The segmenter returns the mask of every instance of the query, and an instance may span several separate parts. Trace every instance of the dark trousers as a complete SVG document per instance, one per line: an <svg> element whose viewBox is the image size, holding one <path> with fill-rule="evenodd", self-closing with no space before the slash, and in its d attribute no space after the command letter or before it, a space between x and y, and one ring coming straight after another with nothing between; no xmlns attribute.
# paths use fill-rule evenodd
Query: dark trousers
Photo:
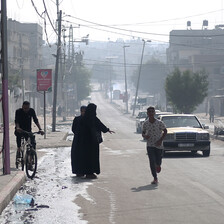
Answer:
<svg viewBox="0 0 224 224"><path fill-rule="evenodd" d="M19 133L15 131L14 134L16 135L16 139L17 147L20 148L21 146L21 139L24 138L27 140L28 139L28 135L24 133Z"/></svg>
<svg viewBox="0 0 224 224"><path fill-rule="evenodd" d="M160 166L162 163L162 149L160 149L153 147L147 147L147 151L150 165L151 172L153 177L155 178L153 179L157 179L157 177L156 166Z"/></svg>

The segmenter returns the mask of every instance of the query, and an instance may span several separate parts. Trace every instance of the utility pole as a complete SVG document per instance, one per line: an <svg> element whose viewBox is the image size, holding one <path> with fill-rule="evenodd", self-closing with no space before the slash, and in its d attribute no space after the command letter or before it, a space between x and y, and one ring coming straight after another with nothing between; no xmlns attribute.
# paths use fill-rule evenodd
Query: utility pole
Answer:
<svg viewBox="0 0 224 224"><path fill-rule="evenodd" d="M56 115L57 97L57 91L58 79L58 75L59 59L61 55L61 19L62 11L60 10L58 22L58 34L57 51L56 60L55 69L54 86L53 103L52 120L52 132L55 132L56 130Z"/></svg>
<svg viewBox="0 0 224 224"><path fill-rule="evenodd" d="M124 54L124 65L125 79L125 95L126 109L126 114L128 114L128 95L127 86L127 82L126 67L126 59L125 48L127 47L131 47L129 45L125 45L123 46Z"/></svg>
<svg viewBox="0 0 224 224"><path fill-rule="evenodd" d="M3 167L3 172L6 176L6 174L10 174L10 154L9 133L9 121L8 100L8 64L7 43L7 17L6 0L1 0L1 53L2 73L2 93L3 113L3 123L4 127L3 146L3 162L4 160Z"/></svg>
<svg viewBox="0 0 224 224"><path fill-rule="evenodd" d="M61 91L62 97L61 95L62 103L62 111L63 121L66 121L66 116L67 110L66 110L65 93L65 85L64 81L65 77L65 68L66 52L66 45L65 36L66 38L65 33L66 29L64 29L66 28L62 29L63 35L63 40L64 46L63 51L64 49L63 60L63 66L62 63L62 56L60 60L61 80Z"/></svg>
<svg viewBox="0 0 224 224"><path fill-rule="evenodd" d="M147 41L143 39L143 45L141 59L139 71L137 83L135 98L133 109L133 113L132 116L134 116L135 112L136 105L138 93L139 85L140 78L142 66L143 58L144 54L144 50L146 42L150 42L152 41L148 40Z"/></svg>
<svg viewBox="0 0 224 224"><path fill-rule="evenodd" d="M109 60L109 68L110 66L109 73L109 85L110 99L110 103L112 103L113 92L112 77L112 65L111 61L112 59L116 59L118 57L116 56L109 56L105 58Z"/></svg>
<svg viewBox="0 0 224 224"><path fill-rule="evenodd" d="M25 85L24 74L23 65L24 67L23 62L23 55L22 44L22 40L21 35L22 35L20 32L20 70L22 82L22 99L24 103L25 99Z"/></svg>

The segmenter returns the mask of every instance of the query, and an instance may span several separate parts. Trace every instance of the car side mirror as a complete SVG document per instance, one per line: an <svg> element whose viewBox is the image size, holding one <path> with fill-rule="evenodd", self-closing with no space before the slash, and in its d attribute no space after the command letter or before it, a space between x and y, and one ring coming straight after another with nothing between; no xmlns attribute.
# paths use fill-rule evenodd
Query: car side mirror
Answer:
<svg viewBox="0 0 224 224"><path fill-rule="evenodd" d="M205 129L209 129L209 126L208 125L202 124L202 127Z"/></svg>

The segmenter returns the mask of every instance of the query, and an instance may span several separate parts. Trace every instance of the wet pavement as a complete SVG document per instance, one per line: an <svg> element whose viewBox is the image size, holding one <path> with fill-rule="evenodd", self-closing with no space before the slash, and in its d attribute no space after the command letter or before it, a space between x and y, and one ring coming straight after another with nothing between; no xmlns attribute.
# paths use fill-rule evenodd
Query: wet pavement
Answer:
<svg viewBox="0 0 224 224"><path fill-rule="evenodd" d="M29 180L24 184L16 195L18 196L31 195L34 199L33 206L24 204L17 204L13 201L9 204L0 217L0 223L11 223L15 224L26 223L78 223L83 224L88 222L82 220L81 214L78 214L80 208L73 202L79 195L88 200L91 200L88 195L87 190L88 186L93 184L89 180L77 178L71 175L70 158L70 147L66 147L64 148L42 149L38 150L46 153L44 157L41 158L38 164L38 172L33 180Z"/></svg>

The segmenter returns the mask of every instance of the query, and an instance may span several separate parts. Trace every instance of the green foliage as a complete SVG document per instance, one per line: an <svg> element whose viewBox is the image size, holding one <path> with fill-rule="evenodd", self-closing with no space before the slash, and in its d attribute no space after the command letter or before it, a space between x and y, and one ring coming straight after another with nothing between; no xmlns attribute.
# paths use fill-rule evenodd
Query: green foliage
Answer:
<svg viewBox="0 0 224 224"><path fill-rule="evenodd" d="M196 108L199 104L201 104L207 95L208 87L208 75L204 72L198 72L194 73L189 70L182 72L178 69L175 69L173 73L169 75L166 79L165 86L166 93L168 102L171 103L176 111L182 113L192 113Z"/></svg>
<svg viewBox="0 0 224 224"><path fill-rule="evenodd" d="M96 79L99 83L104 83L108 81L109 81L110 77L110 75L112 80L116 78L116 74L113 67L109 62L104 62L106 63L97 64L99 63L94 64L91 71L91 77L92 79Z"/></svg>
<svg viewBox="0 0 224 224"><path fill-rule="evenodd" d="M88 96L89 96L91 91L90 82L90 73L86 68L82 66L78 66L76 70L77 73L76 74L77 92L77 97L78 101L80 101L84 99Z"/></svg>
<svg viewBox="0 0 224 224"><path fill-rule="evenodd" d="M71 75L70 75L66 77L66 81L70 86L72 83L76 83L77 91L77 100L80 101L84 99L88 96L90 95L91 88L90 87L90 74L89 70L88 70L82 65L75 65L72 70Z"/></svg>
<svg viewBox="0 0 224 224"><path fill-rule="evenodd" d="M147 92L151 94L156 94L161 92L161 89L162 91L164 87L164 83L167 72L166 71L166 65L160 61L156 59L152 58L152 59L148 61L144 64L142 66L141 74L140 78L139 89L143 91L143 92ZM137 78L139 74L140 65L136 71L135 71L133 75L132 80L135 86L136 86L137 82Z"/></svg>

